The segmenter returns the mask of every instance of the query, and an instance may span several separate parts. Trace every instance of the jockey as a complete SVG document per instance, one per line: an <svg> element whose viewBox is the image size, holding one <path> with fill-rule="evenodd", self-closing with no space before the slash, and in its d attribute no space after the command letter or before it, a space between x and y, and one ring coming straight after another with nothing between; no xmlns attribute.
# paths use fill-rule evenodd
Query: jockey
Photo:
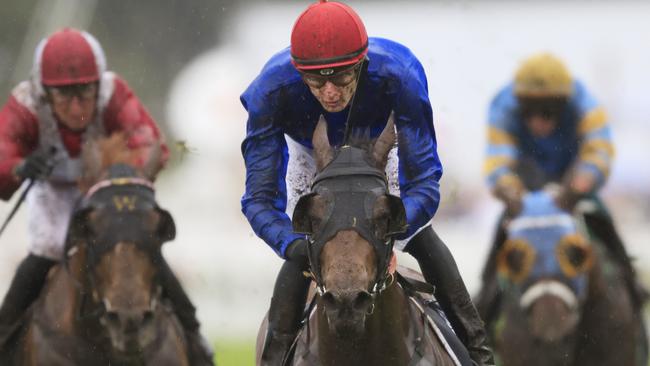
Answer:
<svg viewBox="0 0 650 366"><path fill-rule="evenodd" d="M268 332L262 354L262 364L279 365L298 332L310 281L302 272L308 270L307 243L304 236L294 233L289 216L299 196L308 192L315 170L312 152L311 138L320 115L324 116L328 124L329 141L334 145L341 145L354 94L361 95L354 102L354 108L363 113L363 126L358 126L375 138L380 134L393 110L399 146L389 162L388 174L391 185L400 189L407 216L408 230L395 245L416 258L427 281L437 287L436 296L449 318L456 332L467 347L472 358L480 365L491 363L491 353L486 346L483 324L472 303L450 251L428 224L440 204L439 181L442 174L424 71L419 61L405 46L386 39L368 37L363 23L353 9L341 3L321 0L307 8L296 21L291 36L291 46L274 55L240 98L248 113L247 134L241 146L246 168L246 189L241 201L243 211L255 233L285 260L277 278L270 307ZM367 64L366 83L357 89L359 77Z"/></svg>
<svg viewBox="0 0 650 366"><path fill-rule="evenodd" d="M40 42L36 50L31 80L19 83L14 89L8 101L0 111L0 197L7 201L26 179L36 181L27 197L29 234L29 254L19 266L0 310L0 348L8 341L24 312L39 295L49 269L63 257L64 244L71 213L82 194L77 185L81 174L81 155L85 141L118 132L126 133L128 149L138 149L160 145L162 149L159 165L164 165L168 158L169 152L157 125L123 79L106 69L105 55L98 41L87 32L65 28ZM160 265L160 276L165 296L171 301L186 332L191 351L197 360L206 359L195 364L212 364L211 354L203 347L194 307L167 264Z"/></svg>
<svg viewBox="0 0 650 366"><path fill-rule="evenodd" d="M523 195L528 191L541 189L548 183L558 183L560 188L556 196L557 205L571 212L578 202L583 199L592 201L595 208L585 213L585 220L589 231L606 245L612 256L623 268L634 299L640 305L644 296L641 288L636 285L635 274L622 242L606 209L596 194L606 181L609 174L614 152L608 120L604 110L580 81L573 78L561 60L546 52L533 56L524 61L516 73L514 80L499 91L490 106L489 115L487 156L484 169L490 189L497 198L504 202L507 210L499 225L490 256L483 275L484 285L477 304L484 317L489 317L496 296L495 259L498 249L505 239L504 220L518 214L521 209Z"/></svg>

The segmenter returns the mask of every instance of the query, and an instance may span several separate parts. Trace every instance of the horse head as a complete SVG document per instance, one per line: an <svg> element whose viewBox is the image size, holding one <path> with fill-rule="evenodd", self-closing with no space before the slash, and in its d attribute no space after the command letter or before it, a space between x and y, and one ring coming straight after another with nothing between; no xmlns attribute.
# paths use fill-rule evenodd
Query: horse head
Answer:
<svg viewBox="0 0 650 366"><path fill-rule="evenodd" d="M392 118L374 144L367 140L366 147L348 145L335 149L329 144L326 121L321 117L313 136L314 154L318 171L312 185L311 193L302 197L297 204L293 217L294 231L306 234L309 239L309 259L311 272L321 295L319 304L326 313L330 329L336 333L352 336L359 334L364 330L366 316L373 311L375 297L388 283L388 267L392 252L395 234L405 232L406 224L405 211L400 198L389 195L384 171L388 154L395 142L395 132Z"/></svg>
<svg viewBox="0 0 650 366"><path fill-rule="evenodd" d="M585 237L580 234L574 218L568 213L557 207L551 194L545 191L531 192L523 198L523 211L508 224L506 241L498 253L497 262L500 283L512 305L526 320L527 332L543 343L557 343L574 334L580 320L581 308L588 296L590 271L595 262L595 253Z"/></svg>
<svg viewBox="0 0 650 366"><path fill-rule="evenodd" d="M123 354L137 354L156 338L156 329L153 321L161 296L157 278L157 270L161 257L161 247L164 242L174 239L175 233L174 221L169 213L157 205L152 184L145 168L140 169L131 164L134 156L113 154L113 159L103 159L102 169L96 169L93 185L89 187L81 204L73 214L68 232L67 251L71 256L76 252L83 253L85 276L78 280L92 297L81 311L99 318L99 323L108 335L113 349ZM111 148L104 145L102 155L111 154Z"/></svg>

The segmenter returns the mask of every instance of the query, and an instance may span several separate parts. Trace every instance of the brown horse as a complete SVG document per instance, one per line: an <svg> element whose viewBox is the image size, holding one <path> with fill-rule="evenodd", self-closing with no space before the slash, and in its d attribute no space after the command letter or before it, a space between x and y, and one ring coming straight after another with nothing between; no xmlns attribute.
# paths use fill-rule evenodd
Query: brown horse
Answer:
<svg viewBox="0 0 650 366"><path fill-rule="evenodd" d="M98 167L111 166L107 169L98 169L85 177L86 187L92 185L79 208L72 214L66 245L67 255L63 263L51 269L46 286L29 313L10 357L13 365L188 365L183 331L174 314L161 297L161 291L157 281L157 264L161 257L161 245L175 236L175 226L170 214L159 207L155 201L153 187L149 180L155 173L155 165L149 164L141 171L122 163L131 161L135 157L124 154L122 138L118 136L103 146L103 163L96 161L102 154L97 152L89 158L95 161ZM151 161L158 161L153 155Z"/></svg>
<svg viewBox="0 0 650 366"><path fill-rule="evenodd" d="M322 117L313 136L314 154L319 173L314 180L311 193L301 198L295 209L293 220L295 232L307 233L310 239L309 257L312 277L318 290L313 309L308 309L306 323L297 340L292 360L286 360L285 365L456 365L455 356L448 352L446 341L438 336L440 329L424 314L421 303L406 295L407 291L396 282L387 269L392 253L394 235L405 230L405 214L400 198L388 195L384 171L388 154L395 141L394 124L390 122L375 143L365 149L348 145L336 150L329 145L326 123ZM264 322L258 335L257 360L259 365L266 326Z"/></svg>
<svg viewBox="0 0 650 366"><path fill-rule="evenodd" d="M497 261L501 293L496 316L487 319L487 328L500 364L507 366L539 366L546 365L569 366L639 366L647 364L644 325L641 313L633 304L620 267L616 262L607 257L605 247L582 232L580 221L558 208L549 192L540 191L528 194L524 199L523 212L508 224L507 239L498 254Z"/></svg>

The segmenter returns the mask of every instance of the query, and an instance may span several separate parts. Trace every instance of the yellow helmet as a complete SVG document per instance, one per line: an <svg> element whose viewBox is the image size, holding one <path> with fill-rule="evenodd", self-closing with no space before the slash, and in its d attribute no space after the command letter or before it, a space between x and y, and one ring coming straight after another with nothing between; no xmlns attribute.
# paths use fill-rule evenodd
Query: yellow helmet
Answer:
<svg viewBox="0 0 650 366"><path fill-rule="evenodd" d="M531 56L524 61L516 73L514 86L516 95L523 97L569 97L573 91L573 80L568 70L560 59L549 53L542 53Z"/></svg>

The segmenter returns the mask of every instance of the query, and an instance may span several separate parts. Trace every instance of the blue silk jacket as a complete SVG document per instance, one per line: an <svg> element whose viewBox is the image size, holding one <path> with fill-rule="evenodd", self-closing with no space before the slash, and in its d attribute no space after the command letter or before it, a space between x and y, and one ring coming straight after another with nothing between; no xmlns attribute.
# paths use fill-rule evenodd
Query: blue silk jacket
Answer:
<svg viewBox="0 0 650 366"><path fill-rule="evenodd" d="M273 56L239 99L249 113L246 137L241 146L246 168L246 190L241 200L242 210L257 235L282 256L290 243L303 236L293 232L290 219L286 213L287 198L286 177L288 158L288 151L285 134L300 144L311 149L311 138L320 115L324 115L328 123L328 135L332 145L341 145L349 107L338 113L327 113L301 79L300 75L291 63L290 52L288 48ZM407 212L408 231L402 237L406 238L430 221L439 206L439 182L443 169L439 159L426 77L420 63L409 49L395 42L379 38L370 38L368 56L369 61L368 74L361 100L355 102L363 119L355 122L355 130L369 132L371 137L377 137L383 130L392 109L398 134L399 180L401 195Z"/></svg>

